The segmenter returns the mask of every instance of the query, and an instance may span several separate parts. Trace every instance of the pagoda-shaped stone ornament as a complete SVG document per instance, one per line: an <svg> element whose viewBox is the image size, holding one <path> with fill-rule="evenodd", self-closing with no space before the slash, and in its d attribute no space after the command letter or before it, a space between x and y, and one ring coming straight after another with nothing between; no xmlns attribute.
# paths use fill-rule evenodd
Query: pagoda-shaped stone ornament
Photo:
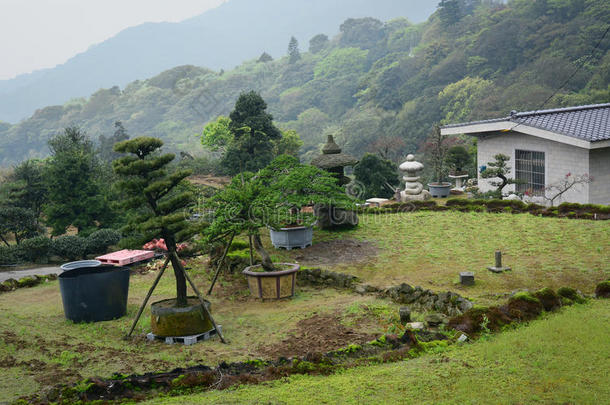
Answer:
<svg viewBox="0 0 610 405"><path fill-rule="evenodd" d="M327 142L322 149L322 154L313 159L311 163L312 165L330 172L338 178L341 185L347 185L351 180L344 175L344 168L347 166L353 166L358 163L358 159L348 154L343 153L340 147L335 142L332 135L328 135Z"/></svg>
<svg viewBox="0 0 610 405"><path fill-rule="evenodd" d="M313 159L311 164L332 174L339 180L339 185L347 185L351 180L343 174L345 166L352 166L358 163L358 159L348 154L342 153L341 149L335 142L332 135L329 135L326 143L322 149L322 154ZM322 205L318 204L314 206L314 212L317 218L317 225L322 229L331 229L345 227L354 227L358 225L359 221L357 214L355 211L338 208L332 205Z"/></svg>
<svg viewBox="0 0 610 405"><path fill-rule="evenodd" d="M415 161L415 155L409 154L406 161L399 166L399 169L405 173L403 179L405 182L405 190L400 192L400 201L404 202L417 200L421 201L430 199L431 197L430 193L426 190L424 190L423 185L419 182L420 178L417 173L425 167L422 163Z"/></svg>

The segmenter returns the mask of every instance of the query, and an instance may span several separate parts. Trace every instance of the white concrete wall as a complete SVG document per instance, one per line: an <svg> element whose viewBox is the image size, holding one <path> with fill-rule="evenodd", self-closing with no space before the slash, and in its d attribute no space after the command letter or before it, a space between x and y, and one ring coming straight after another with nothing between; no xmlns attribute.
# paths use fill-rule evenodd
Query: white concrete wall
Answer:
<svg viewBox="0 0 610 405"><path fill-rule="evenodd" d="M541 152L545 152L545 181L547 186L565 177L566 174L579 175L590 173L589 166L589 150L524 134L513 132L499 132L483 136L478 138L478 167L494 161L494 155L501 153L510 157L508 165L511 169L511 177L515 178L515 149ZM555 201L555 205L565 202L589 203L590 188L588 184L576 186L564 194L561 198ZM494 179L482 179L479 172L479 187L482 192L496 189L489 183ZM509 185L504 188L504 192L515 191L515 185Z"/></svg>
<svg viewBox="0 0 610 405"><path fill-rule="evenodd" d="M596 149L590 150L590 169L589 174L593 177L593 181L590 185L589 190L589 199L591 204L597 204L610 205L610 147L608 148Z"/></svg>

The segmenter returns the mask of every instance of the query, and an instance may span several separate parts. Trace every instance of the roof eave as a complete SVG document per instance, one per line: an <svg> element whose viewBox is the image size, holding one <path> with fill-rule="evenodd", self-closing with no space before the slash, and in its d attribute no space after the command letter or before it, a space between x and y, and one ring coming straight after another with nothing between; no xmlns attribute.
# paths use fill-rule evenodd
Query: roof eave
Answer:
<svg viewBox="0 0 610 405"><path fill-rule="evenodd" d="M593 142L534 127L523 124L519 124L509 121L502 121L500 122L475 124L456 127L441 128L441 135L453 135L464 134L474 136L482 136L489 132L517 132L569 145L586 149L594 149L610 147L610 140L605 140Z"/></svg>

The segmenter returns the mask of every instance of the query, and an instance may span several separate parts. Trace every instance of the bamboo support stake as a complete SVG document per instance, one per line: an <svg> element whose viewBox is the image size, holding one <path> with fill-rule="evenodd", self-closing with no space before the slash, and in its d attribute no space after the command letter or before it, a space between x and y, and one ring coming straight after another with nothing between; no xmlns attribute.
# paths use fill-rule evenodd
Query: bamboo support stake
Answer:
<svg viewBox="0 0 610 405"><path fill-rule="evenodd" d="M210 287L206 295L210 295L216 282L220 272L222 265L223 264L229 249L235 236L235 233L232 233L229 241L226 246L222 257L219 263Z"/></svg>
<svg viewBox="0 0 610 405"><path fill-rule="evenodd" d="M199 291L184 268L181 265L180 267L186 279L195 293L199 300L203 308L210 320L220 339L222 343L227 343L224 338L220 329L219 329L207 307L204 300ZM180 260L175 252L173 253L178 260Z"/></svg>
<svg viewBox="0 0 610 405"><path fill-rule="evenodd" d="M161 278L168 265L170 261L169 254L162 268L156 278L153 284L149 290L148 293L139 309L139 310L128 334L126 337L130 337L132 334L138 322L145 307L153 292Z"/></svg>

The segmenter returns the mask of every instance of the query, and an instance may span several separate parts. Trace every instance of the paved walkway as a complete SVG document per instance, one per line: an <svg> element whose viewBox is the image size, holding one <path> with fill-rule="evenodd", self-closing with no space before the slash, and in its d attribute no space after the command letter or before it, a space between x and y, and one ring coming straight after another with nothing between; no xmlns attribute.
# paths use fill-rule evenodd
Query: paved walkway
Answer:
<svg viewBox="0 0 610 405"><path fill-rule="evenodd" d="M40 276L52 274L59 274L64 271L58 266L53 267L42 267L33 269L29 269L8 271L0 271L0 282L6 281L11 278L18 280L24 277L37 275Z"/></svg>

